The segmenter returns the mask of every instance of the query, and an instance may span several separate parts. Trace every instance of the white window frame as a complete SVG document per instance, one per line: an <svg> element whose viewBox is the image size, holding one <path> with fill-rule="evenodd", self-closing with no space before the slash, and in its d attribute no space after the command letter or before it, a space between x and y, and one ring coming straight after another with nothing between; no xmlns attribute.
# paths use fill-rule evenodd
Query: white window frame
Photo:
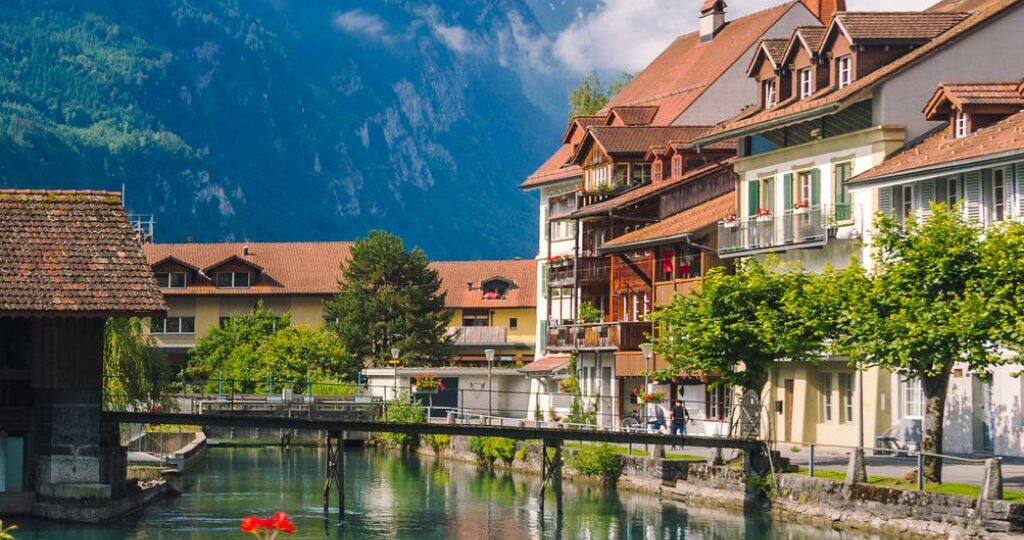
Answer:
<svg viewBox="0 0 1024 540"><path fill-rule="evenodd" d="M764 98L765 108L773 108L777 103L777 83L775 78L764 81Z"/></svg>
<svg viewBox="0 0 1024 540"><path fill-rule="evenodd" d="M214 284L216 288L227 289L243 289L251 287L252 281L251 273L242 271L231 271L229 272L216 272L214 275ZM224 275L225 274L231 274L231 285L225 286L219 284L219 276ZM238 285L238 275L246 275L247 277L245 285Z"/></svg>
<svg viewBox="0 0 1024 540"><path fill-rule="evenodd" d="M901 203L901 220L905 223L908 218L914 218L914 213L913 208L914 194L915 190L913 184L909 184L901 186L901 194L902 198Z"/></svg>
<svg viewBox="0 0 1024 540"><path fill-rule="evenodd" d="M959 176L954 176L946 178L946 197L947 207L951 209L955 208L956 206L962 198L962 194L960 192L960 180Z"/></svg>
<svg viewBox="0 0 1024 540"><path fill-rule="evenodd" d="M902 418L911 419L923 419L925 410L925 402L922 385L920 379L912 378L900 380L900 410Z"/></svg>
<svg viewBox="0 0 1024 540"><path fill-rule="evenodd" d="M852 55L847 55L837 59L837 75L838 87L842 88L851 84L852 82Z"/></svg>
<svg viewBox="0 0 1024 540"><path fill-rule="evenodd" d="M183 289L187 287L187 272L153 272L160 289ZM174 281L174 276L180 276L182 285L179 286L173 285ZM166 280L162 280L162 276L166 276Z"/></svg>
<svg viewBox="0 0 1024 540"><path fill-rule="evenodd" d="M968 131L968 114L963 112L957 112L955 116L955 138L961 138L965 137L969 134Z"/></svg>
<svg viewBox="0 0 1024 540"><path fill-rule="evenodd" d="M1006 198L1006 177L1005 170L1001 168L997 168L992 170L992 222L1000 222L1006 220Z"/></svg>
<svg viewBox="0 0 1024 540"><path fill-rule="evenodd" d="M813 85L812 72L810 68L804 68L799 71L799 91L800 98L805 98L809 96L813 93Z"/></svg>
<svg viewBox="0 0 1024 540"><path fill-rule="evenodd" d="M150 320L150 332L154 335L191 335L195 334L195 316L173 316L169 317L157 317ZM192 320L192 331L181 331L183 320ZM168 331L168 320L177 320L178 331ZM161 331L154 331L153 326L157 321L163 322Z"/></svg>
<svg viewBox="0 0 1024 540"><path fill-rule="evenodd" d="M854 398L856 390L856 385L854 377L854 373L840 373L839 376L841 399L842 413L842 423L854 423Z"/></svg>
<svg viewBox="0 0 1024 540"><path fill-rule="evenodd" d="M682 155L678 154L674 155L671 161L671 168L672 178L680 178L683 174L683 162Z"/></svg>
<svg viewBox="0 0 1024 540"><path fill-rule="evenodd" d="M834 407L833 396L834 392L833 381L833 372L824 372L819 374L821 414L820 423L829 423L833 422L834 416Z"/></svg>

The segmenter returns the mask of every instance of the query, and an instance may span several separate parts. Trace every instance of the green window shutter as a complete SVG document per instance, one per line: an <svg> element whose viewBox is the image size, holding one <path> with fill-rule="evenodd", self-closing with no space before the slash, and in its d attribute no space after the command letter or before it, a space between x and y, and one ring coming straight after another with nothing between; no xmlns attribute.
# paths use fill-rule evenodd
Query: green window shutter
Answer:
<svg viewBox="0 0 1024 540"><path fill-rule="evenodd" d="M748 216L755 216L760 206L760 182L757 180L748 181Z"/></svg>
<svg viewBox="0 0 1024 540"><path fill-rule="evenodd" d="M793 173L787 173L783 176L784 190L784 206L783 211L792 209L794 203L793 198Z"/></svg>
<svg viewBox="0 0 1024 540"><path fill-rule="evenodd" d="M820 193L821 189L820 182L820 169L814 169L811 173L811 205L816 206L820 204Z"/></svg>

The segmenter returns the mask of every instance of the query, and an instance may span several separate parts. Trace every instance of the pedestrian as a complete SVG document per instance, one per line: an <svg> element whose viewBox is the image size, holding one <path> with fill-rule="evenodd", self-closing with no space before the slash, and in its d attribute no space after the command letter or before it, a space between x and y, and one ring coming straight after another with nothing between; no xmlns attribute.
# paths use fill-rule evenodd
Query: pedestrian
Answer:
<svg viewBox="0 0 1024 540"><path fill-rule="evenodd" d="M666 421L664 411L661 406L655 405L655 417L653 420L649 420L648 425L650 430L655 432L659 432L663 430L666 425Z"/></svg>
<svg viewBox="0 0 1024 540"><path fill-rule="evenodd" d="M690 419L689 415L684 403L681 401L675 401L671 410L671 435L675 435L677 434L681 437L685 437L686 433L686 425ZM673 443L673 449L675 446Z"/></svg>

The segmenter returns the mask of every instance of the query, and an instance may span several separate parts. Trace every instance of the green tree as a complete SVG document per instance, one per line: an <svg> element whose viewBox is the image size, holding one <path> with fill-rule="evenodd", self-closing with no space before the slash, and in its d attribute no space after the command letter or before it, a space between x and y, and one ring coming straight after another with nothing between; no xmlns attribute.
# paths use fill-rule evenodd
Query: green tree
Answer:
<svg viewBox="0 0 1024 540"><path fill-rule="evenodd" d="M632 74L624 72L614 81L605 88L596 74L592 73L585 76L577 86L570 91L569 98L569 118L593 115L606 105L608 101L624 87L633 78Z"/></svg>
<svg viewBox="0 0 1024 540"><path fill-rule="evenodd" d="M138 318L114 317L105 322L103 358L104 387L104 404L109 408L115 410L124 410L141 407L158 401L167 382L164 358L155 346L151 337L145 332L142 320Z"/></svg>
<svg viewBox="0 0 1024 540"><path fill-rule="evenodd" d="M251 392L261 387L267 376L260 360L259 349L274 333L290 326L289 315L280 316L265 308L261 301L250 313L229 318L222 327L212 329L200 338L189 354L189 362L185 370L186 376L201 379L209 391L217 388L221 375L225 380L224 389L242 392Z"/></svg>
<svg viewBox="0 0 1024 540"><path fill-rule="evenodd" d="M426 364L446 357L450 340L446 330L453 314L445 305L445 298L438 273L430 267L425 253L418 248L407 250L400 238L387 232L374 231L353 245L349 260L342 264L342 277L337 295L326 306L327 312L339 320L332 328L339 334L348 351L365 363L380 365L390 360L390 350L394 347L400 348L404 364Z"/></svg>
<svg viewBox="0 0 1024 540"><path fill-rule="evenodd" d="M921 448L928 453L942 453L944 409L949 376L955 362L965 362L971 370L984 377L992 365L1007 361L999 344L1019 348L1021 342L1015 338L1024 272L1019 258L1024 254L1024 237L1018 224L1008 228L995 228L983 235L981 227L965 219L960 212L935 204L930 218L922 222L910 218L902 222L880 214L876 222L874 267L862 292L849 301L849 326L837 347L862 368L876 366L890 370L902 379L920 379L925 401ZM929 481L941 482L942 459L927 456L924 474Z"/></svg>
<svg viewBox="0 0 1024 540"><path fill-rule="evenodd" d="M282 386L288 385L296 392L305 392L306 381L331 381L354 380L358 369L357 363L352 355L348 353L337 334L322 327L312 328L300 325L292 325L278 331L262 342L256 352L258 381L265 380L267 375L273 373L275 380L280 380Z"/></svg>

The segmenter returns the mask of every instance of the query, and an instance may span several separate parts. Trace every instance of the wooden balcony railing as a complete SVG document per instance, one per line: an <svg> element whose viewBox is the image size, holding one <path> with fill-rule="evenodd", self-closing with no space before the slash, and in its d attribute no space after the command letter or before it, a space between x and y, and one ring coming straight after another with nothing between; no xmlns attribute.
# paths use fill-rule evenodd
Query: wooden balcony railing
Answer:
<svg viewBox="0 0 1024 540"><path fill-rule="evenodd" d="M581 257L556 264L552 264L549 268L548 283L553 286L571 286L574 282L574 276L578 277L578 285L583 286L593 284L605 283L610 279L609 262L606 257ZM578 266L578 275L574 269L574 264Z"/></svg>
<svg viewBox="0 0 1024 540"><path fill-rule="evenodd" d="M458 326L458 327L448 327L448 333L453 339L452 343L455 345L489 345L493 344L498 345L508 343L506 327L492 326Z"/></svg>
<svg viewBox="0 0 1024 540"><path fill-rule="evenodd" d="M665 306L670 305L676 295L684 295L701 290L703 283L703 278L680 279L655 282L654 287L654 298L655 306Z"/></svg>
<svg viewBox="0 0 1024 540"><path fill-rule="evenodd" d="M638 350L640 344L645 342L652 329L651 322L610 322L606 323L579 324L549 327L547 335L547 348L551 351L607 350Z"/></svg>

